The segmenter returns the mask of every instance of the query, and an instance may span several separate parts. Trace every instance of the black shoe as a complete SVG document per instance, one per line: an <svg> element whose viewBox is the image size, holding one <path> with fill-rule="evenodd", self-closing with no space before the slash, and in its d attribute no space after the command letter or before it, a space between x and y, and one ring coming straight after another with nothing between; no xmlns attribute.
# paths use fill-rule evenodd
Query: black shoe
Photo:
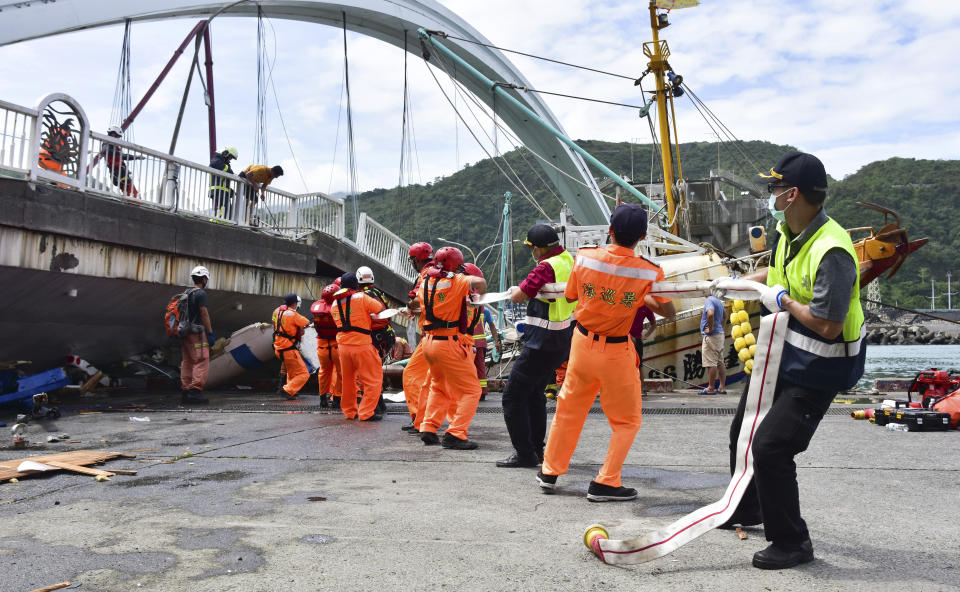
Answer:
<svg viewBox="0 0 960 592"><path fill-rule="evenodd" d="M420 438L422 442L426 445L435 445L440 443L440 440L436 433L426 432L420 432Z"/></svg>
<svg viewBox="0 0 960 592"><path fill-rule="evenodd" d="M486 394L481 394L479 401L485 401L486 399Z"/></svg>
<svg viewBox="0 0 960 592"><path fill-rule="evenodd" d="M360 421L380 421L383 419L383 415L378 413L375 413L369 417L365 419L361 419Z"/></svg>
<svg viewBox="0 0 960 592"><path fill-rule="evenodd" d="M406 424L401 427L401 430L407 432L416 432L416 430L415 426L412 421L408 424Z"/></svg>
<svg viewBox="0 0 960 592"><path fill-rule="evenodd" d="M501 460L496 461L496 466L504 468L520 468L518 467L530 468L538 466L538 461L535 455L531 457L524 456L522 457L516 453L511 455L511 456Z"/></svg>
<svg viewBox="0 0 960 592"><path fill-rule="evenodd" d="M615 501L629 501L637 498L638 494L637 489L622 487L614 487L591 481L588 489L587 500L596 502Z"/></svg>
<svg viewBox="0 0 960 592"><path fill-rule="evenodd" d="M385 401L382 395L381 395L377 404L375 408L375 413L380 414L385 414L387 410L386 406Z"/></svg>
<svg viewBox="0 0 960 592"><path fill-rule="evenodd" d="M729 519L716 528L726 530L734 530L736 526L747 527L761 525L763 524L762 516L759 510L749 512L744 515L740 515L736 513Z"/></svg>
<svg viewBox="0 0 960 592"><path fill-rule="evenodd" d="M196 389L191 389L182 393L181 404L187 405L194 404L206 404L209 402L207 398L202 396L201 391Z"/></svg>
<svg viewBox="0 0 960 592"><path fill-rule="evenodd" d="M460 439L446 432L443 437L441 445L444 448L460 450L473 450L478 448L480 446L475 442L466 439Z"/></svg>
<svg viewBox="0 0 960 592"><path fill-rule="evenodd" d="M341 397L333 396L332 399L331 403L331 407L334 409L341 409Z"/></svg>
<svg viewBox="0 0 960 592"><path fill-rule="evenodd" d="M419 430L414 426L411 430L406 433L411 434L416 436L419 436L420 434Z"/></svg>
<svg viewBox="0 0 960 592"><path fill-rule="evenodd" d="M544 493L553 493L556 488L557 475L545 475L542 471L538 471L536 478L539 486Z"/></svg>
<svg viewBox="0 0 960 592"><path fill-rule="evenodd" d="M808 538L795 549L791 550L785 549L774 543L770 545L766 548L754 554L752 561L753 566L760 569L771 570L787 569L802 563L811 562L814 558L813 548L811 542Z"/></svg>
<svg viewBox="0 0 960 592"><path fill-rule="evenodd" d="M322 408L329 408L332 396L331 394L322 394L320 397L320 401L319 406Z"/></svg>

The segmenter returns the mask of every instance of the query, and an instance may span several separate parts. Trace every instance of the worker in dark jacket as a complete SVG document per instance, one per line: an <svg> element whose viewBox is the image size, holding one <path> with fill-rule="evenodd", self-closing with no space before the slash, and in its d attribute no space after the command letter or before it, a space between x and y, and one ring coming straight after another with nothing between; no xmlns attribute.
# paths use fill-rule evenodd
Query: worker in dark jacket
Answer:
<svg viewBox="0 0 960 592"><path fill-rule="evenodd" d="M214 217L229 220L233 218L234 196L234 191L230 186L230 182L227 177L211 174L211 181L209 191L209 197L213 200L214 208ZM209 167L228 173L233 174L230 162L238 157L238 149L229 145L220 152L213 155Z"/></svg>

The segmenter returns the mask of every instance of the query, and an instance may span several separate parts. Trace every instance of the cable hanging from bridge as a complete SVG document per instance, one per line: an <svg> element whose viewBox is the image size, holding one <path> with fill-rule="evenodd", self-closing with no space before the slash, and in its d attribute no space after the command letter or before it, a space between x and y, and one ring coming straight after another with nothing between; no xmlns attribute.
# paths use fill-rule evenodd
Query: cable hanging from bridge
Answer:
<svg viewBox="0 0 960 592"><path fill-rule="evenodd" d="M544 57L515 50L513 50L460 37L440 31L427 31L428 33L444 38L450 38L485 47L544 61L583 70L624 79L635 81L637 77L614 73L598 69Z"/></svg>
<svg viewBox="0 0 960 592"><path fill-rule="evenodd" d="M359 229L358 182L356 157L352 116L352 105L350 89L347 37L347 25L346 12L342 11L343 48L344 52L344 85L346 96L347 127L348 141L349 171L350 193L352 197L352 201L354 220L354 239L359 238L355 235Z"/></svg>

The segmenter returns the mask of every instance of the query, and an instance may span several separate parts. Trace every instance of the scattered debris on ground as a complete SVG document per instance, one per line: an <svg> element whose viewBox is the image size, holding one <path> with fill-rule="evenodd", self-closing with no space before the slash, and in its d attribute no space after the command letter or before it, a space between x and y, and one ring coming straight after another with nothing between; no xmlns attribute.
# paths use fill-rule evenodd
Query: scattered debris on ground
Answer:
<svg viewBox="0 0 960 592"><path fill-rule="evenodd" d="M54 470L65 470L97 477L109 477L119 474L128 474L128 471L108 471L89 467L88 465L101 464L106 461L117 458L136 458L136 456L118 452L89 450L77 450L67 452L9 460L0 462L0 481L17 482L16 479Z"/></svg>

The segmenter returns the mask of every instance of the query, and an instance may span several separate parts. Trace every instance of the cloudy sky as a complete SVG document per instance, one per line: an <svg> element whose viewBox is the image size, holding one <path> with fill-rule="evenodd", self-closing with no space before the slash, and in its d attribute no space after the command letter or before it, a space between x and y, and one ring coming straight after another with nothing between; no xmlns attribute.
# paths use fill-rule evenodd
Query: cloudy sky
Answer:
<svg viewBox="0 0 960 592"><path fill-rule="evenodd" d="M672 48L671 65L737 137L792 144L821 156L830 174L840 179L868 163L893 156L960 159L959 78L955 75L960 43L960 2L933 0L702 0L702 6L671 13L672 25L662 33ZM270 89L267 118L269 164L282 164L288 173L277 186L292 191L341 191L349 187L345 116L342 110L343 41L340 29L270 18L266 26L279 110ZM647 67L641 44L651 38L645 1L632 0L442 0L495 45L636 77ZM0 47L0 99L29 106L51 91L74 95L100 130L109 124L123 32L120 25ZM399 177L404 52L381 42L350 33L348 39L359 189L395 186ZM256 118L256 19L219 17L212 24L219 142L239 147L241 168L252 161ZM412 182L428 182L485 156L446 102L421 58L409 55L409 79L416 146ZM649 143L649 128L632 109L552 97L544 98L571 137ZM631 104L643 102L631 81L563 67L511 54L510 58L534 88ZM134 104L152 82L194 21L182 20L134 24L132 36L132 75ZM133 126L136 142L163 150L168 147L187 70L184 58ZM176 154L203 162L207 151L205 110L195 82ZM716 139L689 101L678 101L680 141L710 141Z"/></svg>

